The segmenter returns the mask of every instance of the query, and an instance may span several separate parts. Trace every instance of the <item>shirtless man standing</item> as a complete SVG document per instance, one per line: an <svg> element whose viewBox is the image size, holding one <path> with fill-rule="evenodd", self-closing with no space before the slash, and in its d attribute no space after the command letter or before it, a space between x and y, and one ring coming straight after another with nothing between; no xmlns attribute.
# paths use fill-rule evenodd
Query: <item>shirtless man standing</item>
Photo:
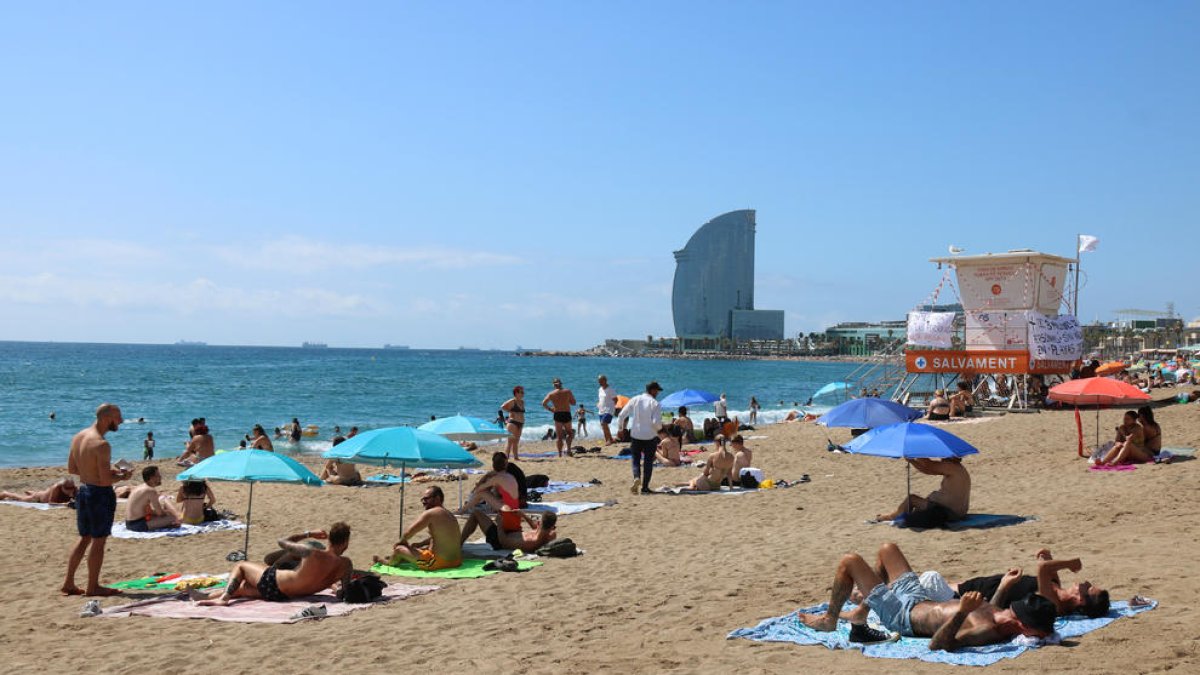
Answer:
<svg viewBox="0 0 1200 675"><path fill-rule="evenodd" d="M865 605L874 611L887 629L908 637L932 637L929 649L950 651L962 646L975 646L1005 642L1017 635L1044 637L1052 633L1057 614L1052 603L1039 595L1033 595L1013 603L1009 609L1002 610L985 602L980 592L968 592L958 600L936 602L929 599L908 562L894 544L886 544L878 551L881 569L892 581L890 585L858 554L847 554L841 560L836 571L830 603L825 614L799 614L798 618L806 625L818 631L832 631L836 629L841 610L855 587L866 597ZM844 617L851 622L850 641L864 643L893 641L898 637L866 626L866 613L854 612Z"/></svg>
<svg viewBox="0 0 1200 675"><path fill-rule="evenodd" d="M126 528L134 533L175 527L179 525L179 521L174 513L162 505L157 489L162 483L162 478L158 468L154 464L143 468L142 472L143 484L134 488L130 494L126 512Z"/></svg>
<svg viewBox="0 0 1200 675"><path fill-rule="evenodd" d="M131 471L114 468L111 464L111 447L104 437L106 433L117 431L123 418L119 407L105 402L97 408L95 423L77 433L72 440L68 460L68 472L79 476L81 484L76 497L76 519L80 539L70 552L64 583L60 591L66 595L105 596L119 594L118 590L100 587L99 577L104 558L106 542L110 534L116 506L116 497L112 484L129 478ZM75 573L83 558L84 552L88 552L88 579L86 589L81 591L75 584Z"/></svg>
<svg viewBox="0 0 1200 675"><path fill-rule="evenodd" d="M73 479L68 477L55 483L46 489L38 491L25 490L23 494L5 491L0 491L0 500L16 501L34 503L57 504L65 504L76 497L77 487Z"/></svg>
<svg viewBox="0 0 1200 675"><path fill-rule="evenodd" d="M968 514L971 485L971 478L960 458L948 458L939 460L919 458L906 460L918 471L927 475L941 475L942 479L940 487L925 498L912 494L892 512L875 516L878 521L894 521L904 514L904 525L910 527L941 527L947 523L960 520Z"/></svg>
<svg viewBox="0 0 1200 675"><path fill-rule="evenodd" d="M553 414L556 446L559 457L563 455L564 446L569 449L574 439L574 430L572 424L572 408L577 402L571 390L563 388L561 380L556 377L552 382L553 390L542 400L542 406Z"/></svg>
<svg viewBox="0 0 1200 675"><path fill-rule="evenodd" d="M226 589L208 594L198 593L194 595L198 605L227 605L235 598L258 598L263 600L280 602L312 595L331 587L335 583L342 582L336 596L340 599L352 576L352 561L342 555L348 547L351 532L350 525L338 521L328 531L311 531L278 540L278 547L301 560L298 569L281 569L261 563L245 561L235 564ZM320 550L298 542L307 538L329 540L329 550Z"/></svg>
<svg viewBox="0 0 1200 675"><path fill-rule="evenodd" d="M379 556L373 557L376 563L395 565L403 561L411 563L423 570L430 571L460 567L462 563L461 533L456 516L443 507L444 495L440 487L431 485L420 498L425 510L402 536L400 541L394 547L392 556L386 559ZM429 530L429 539L410 543L409 539L424 530Z"/></svg>

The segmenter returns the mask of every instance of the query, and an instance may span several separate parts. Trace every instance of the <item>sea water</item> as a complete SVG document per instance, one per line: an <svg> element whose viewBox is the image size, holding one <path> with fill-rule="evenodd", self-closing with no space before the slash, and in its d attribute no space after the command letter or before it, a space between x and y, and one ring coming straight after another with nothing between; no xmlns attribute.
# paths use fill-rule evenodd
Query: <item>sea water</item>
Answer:
<svg viewBox="0 0 1200 675"><path fill-rule="evenodd" d="M524 438L540 439L553 420L539 405L557 376L587 409L590 439L598 438L596 375L606 374L619 395L636 395L650 379L659 381L667 394L686 387L727 394L730 415L747 420L750 396L756 396L761 406L759 423L776 421L826 383L844 378L857 364L843 363L522 356L500 351L336 349L0 342L0 466L44 466L65 464L71 436L94 420L94 407L105 401L119 404L127 423L108 435L115 458L140 459L147 431L157 440L155 458L177 456L184 448L190 419L204 416L218 448L233 449L256 423L270 431L298 417L302 425L318 425L319 433L295 445L276 439L276 450L314 455L329 447L334 426L368 428L426 423L431 416L472 415L491 421L516 384L526 388L527 421ZM692 419L701 419L709 406L698 406Z"/></svg>

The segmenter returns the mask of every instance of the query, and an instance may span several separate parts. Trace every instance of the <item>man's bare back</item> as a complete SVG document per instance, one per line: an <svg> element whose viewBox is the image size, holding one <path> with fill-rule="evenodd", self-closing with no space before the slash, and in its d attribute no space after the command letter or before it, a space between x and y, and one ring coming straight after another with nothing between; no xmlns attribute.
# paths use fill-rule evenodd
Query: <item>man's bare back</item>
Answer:
<svg viewBox="0 0 1200 675"><path fill-rule="evenodd" d="M314 550L312 554L302 559L299 567L294 570L279 569L276 573L276 580L279 590L291 598L303 597L315 594L332 586L336 582L342 579L352 564L349 558L335 554L327 550Z"/></svg>
<svg viewBox="0 0 1200 675"><path fill-rule="evenodd" d="M189 442L185 452L193 454L199 461L212 457L215 453L215 448L213 438L210 434L196 434Z"/></svg>

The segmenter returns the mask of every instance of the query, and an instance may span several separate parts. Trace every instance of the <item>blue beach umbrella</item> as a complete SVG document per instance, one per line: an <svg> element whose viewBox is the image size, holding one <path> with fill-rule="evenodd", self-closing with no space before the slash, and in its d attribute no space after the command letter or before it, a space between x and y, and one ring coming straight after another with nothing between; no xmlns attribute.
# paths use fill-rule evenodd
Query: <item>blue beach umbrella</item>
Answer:
<svg viewBox="0 0 1200 675"><path fill-rule="evenodd" d="M324 483L307 468L290 457L265 450L252 449L218 454L202 461L177 475L178 481L204 480L251 483L246 519L246 532L243 551L230 553L229 560L245 560L248 554L254 486L255 482L289 483L318 486Z"/></svg>
<svg viewBox="0 0 1200 675"><path fill-rule="evenodd" d="M673 408L697 405L704 405L719 400L719 396L706 391L694 389L684 389L673 393L662 399L661 404L664 408Z"/></svg>
<svg viewBox="0 0 1200 675"><path fill-rule="evenodd" d="M825 397L832 397L844 401L848 399L850 395L849 392L850 386L847 382L835 381L827 384L820 388L812 395L811 399L814 400Z"/></svg>
<svg viewBox="0 0 1200 675"><path fill-rule="evenodd" d="M899 403L877 398L861 398L845 402L824 413L816 423L828 427L838 427L858 429L867 429L914 420L923 416L922 412Z"/></svg>
<svg viewBox="0 0 1200 675"><path fill-rule="evenodd" d="M463 440L485 440L503 438L508 437L508 432L494 423L475 417L458 415L430 421L418 427L417 429L434 433L454 441Z"/></svg>
<svg viewBox="0 0 1200 675"><path fill-rule="evenodd" d="M875 428L853 440L845 447L850 453L902 459L931 458L941 459L959 457L979 453L976 448L955 435L931 425L911 422L902 422ZM911 495L911 465L906 464L908 485L907 495Z"/></svg>
<svg viewBox="0 0 1200 675"><path fill-rule="evenodd" d="M402 475L406 468L465 468L478 466L482 463L460 446L444 437L431 432L409 427L388 427L361 433L322 453L325 458L385 467L400 467ZM403 535L404 496L405 484L402 480L400 484L401 503L400 516L400 531Z"/></svg>

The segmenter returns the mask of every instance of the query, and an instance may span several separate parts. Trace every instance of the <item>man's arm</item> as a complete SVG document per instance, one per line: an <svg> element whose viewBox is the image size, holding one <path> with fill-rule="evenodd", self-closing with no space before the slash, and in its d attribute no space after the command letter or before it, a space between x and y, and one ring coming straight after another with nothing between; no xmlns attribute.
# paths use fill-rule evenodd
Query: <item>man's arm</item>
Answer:
<svg viewBox="0 0 1200 675"><path fill-rule="evenodd" d="M278 547L300 558L305 558L312 554L315 549L298 542L316 533L307 531L305 532L277 540Z"/></svg>
<svg viewBox="0 0 1200 675"><path fill-rule="evenodd" d="M401 537L401 543L409 543L408 540L413 536L428 527L428 521L429 517L427 512L421 515L403 534Z"/></svg>
<svg viewBox="0 0 1200 675"><path fill-rule="evenodd" d="M1000 608L1005 605L1012 587L1020 578L1022 572L1021 568L1011 568L1003 577L998 585L997 590L989 600L990 603Z"/></svg>
<svg viewBox="0 0 1200 675"><path fill-rule="evenodd" d="M353 577L353 566L351 561L347 558L341 556L341 560L343 564L342 576L340 582L340 586L336 596L339 599L344 599L344 595L347 588Z"/></svg>
<svg viewBox="0 0 1200 675"><path fill-rule="evenodd" d="M1054 560L1046 559L1039 562L1037 578L1038 594L1052 601L1060 612L1065 611L1060 598L1060 581L1057 573L1064 568L1074 572L1082 570L1082 564L1079 558L1062 560Z"/></svg>
<svg viewBox="0 0 1200 675"><path fill-rule="evenodd" d="M577 404L577 401L573 393L573 391L569 390L568 389L569 401L570 405L573 406Z"/></svg>
<svg viewBox="0 0 1200 675"><path fill-rule="evenodd" d="M929 650L944 650L951 651L959 646L961 642L958 633L968 615L984 603L982 596L978 591L972 591L963 595L959 602L959 606L954 615L936 631L929 645Z"/></svg>
<svg viewBox="0 0 1200 675"><path fill-rule="evenodd" d="M554 392L550 392L552 393L546 395L541 404L543 408L548 411L553 412L553 407L549 403Z"/></svg>

